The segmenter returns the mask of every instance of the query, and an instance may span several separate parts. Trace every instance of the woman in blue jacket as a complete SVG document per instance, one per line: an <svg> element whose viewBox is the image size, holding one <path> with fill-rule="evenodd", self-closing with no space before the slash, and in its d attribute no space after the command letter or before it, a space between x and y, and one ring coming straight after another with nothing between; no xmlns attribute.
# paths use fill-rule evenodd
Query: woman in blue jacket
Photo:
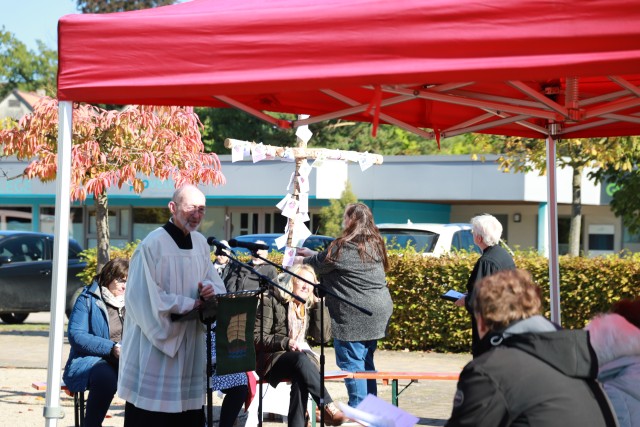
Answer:
<svg viewBox="0 0 640 427"><path fill-rule="evenodd" d="M117 389L118 367L122 330L125 312L124 303L124 296L129 265L128 259L116 258L107 263L94 279L93 283L85 288L76 301L68 322L68 337L71 348L68 360L63 373L63 380L71 392L78 392L89 390L84 425L88 427L101 426Z"/></svg>

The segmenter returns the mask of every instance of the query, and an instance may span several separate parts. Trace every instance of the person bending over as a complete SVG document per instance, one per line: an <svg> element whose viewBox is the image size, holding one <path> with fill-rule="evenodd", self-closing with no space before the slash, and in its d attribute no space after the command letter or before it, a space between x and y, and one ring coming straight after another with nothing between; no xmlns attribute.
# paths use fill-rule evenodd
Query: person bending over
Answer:
<svg viewBox="0 0 640 427"><path fill-rule="evenodd" d="M366 371L375 371L374 356L378 340L385 337L390 318L393 310L393 304L386 281L386 271L388 267L388 260L384 241L375 224L371 210L361 202L346 206L344 214L342 236L332 242L326 250L319 253L307 248L299 248L295 262L312 265L321 277L323 286L337 295L354 304L371 312L370 316L334 297L327 295L326 302L331 318L331 327L334 343L336 363L340 369L351 372ZM369 394L377 395L376 380L344 379L349 397L349 406L355 407Z"/></svg>

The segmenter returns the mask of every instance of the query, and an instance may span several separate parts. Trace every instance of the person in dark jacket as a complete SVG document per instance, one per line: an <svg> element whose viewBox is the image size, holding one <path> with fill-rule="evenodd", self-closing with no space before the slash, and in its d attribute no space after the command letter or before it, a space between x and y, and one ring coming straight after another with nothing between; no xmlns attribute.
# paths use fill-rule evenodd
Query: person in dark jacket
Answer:
<svg viewBox="0 0 640 427"><path fill-rule="evenodd" d="M374 314L370 316L334 297L327 295L326 302L331 318L331 327L337 366L342 370L351 372L366 371L375 371L374 356L378 340L385 337L390 318L393 310L393 304L386 281L386 272L388 268L388 260L384 240L375 224L372 212L367 206L361 203L347 205L344 212L342 236L332 242L326 250L318 253L307 248L299 248L297 254L307 258L296 257L296 261L311 265L321 277L323 285L338 296ZM376 380L344 379L349 397L349 406L355 407L369 394L377 395Z"/></svg>
<svg viewBox="0 0 640 427"><path fill-rule="evenodd" d="M258 308L254 332L254 339L257 351L257 372L261 379L266 379L271 386L276 387L278 383L284 380L291 380L291 391L288 418L288 427L306 427L306 417L305 412L309 393L316 403L320 406L320 394L324 391L324 405L325 424L333 426L340 425L344 420L344 414L337 408L327 390L321 390L320 383L319 361L308 345L305 338L309 325L309 313L314 301L312 285L294 277L290 280L284 280L281 284L284 288L306 301L304 304L279 289L264 296L263 312ZM297 265L291 271L313 283L318 283L312 267ZM264 321L262 336L260 332L262 319Z"/></svg>
<svg viewBox="0 0 640 427"><path fill-rule="evenodd" d="M480 354L463 368L457 387L452 413L445 426L507 427L512 426L547 427L612 427L618 424L603 390L596 380L598 362L585 330L562 330L539 314L542 306L540 288L534 284L529 273L522 270L509 270L499 272L480 281L475 285L474 311L482 344Z"/></svg>
<svg viewBox="0 0 640 427"><path fill-rule="evenodd" d="M479 343L479 339L477 327L473 311L474 286L478 281L499 271L516 269L515 264L511 255L504 248L499 245L500 239L502 232L502 225L496 218L488 214L484 214L475 217L470 220L475 244L479 246L482 251L482 255L475 264L466 286L467 290L466 296L459 299L455 304L459 306L465 306L471 316L472 328L472 354L475 358L479 351L478 347Z"/></svg>
<svg viewBox="0 0 640 427"><path fill-rule="evenodd" d="M243 268L239 265L234 265L231 271L228 275L225 281L225 285L228 292L238 292L248 290L255 290L259 288L260 284L260 278L252 272L245 268ZM277 283L277 279L278 273L275 267L267 263L259 257L253 256L251 261L248 264L258 273L267 277L271 280ZM268 250L264 249L257 251L257 255L263 258L268 258ZM265 244L264 241L259 240L254 243Z"/></svg>
<svg viewBox="0 0 640 427"><path fill-rule="evenodd" d="M228 277L233 269L233 264L230 260L229 255L229 249L222 249L221 252L217 253L215 259L214 263L214 267L216 271L222 280L226 283ZM221 240L220 242L224 247L228 247L228 242L225 240Z"/></svg>
<svg viewBox="0 0 640 427"><path fill-rule="evenodd" d="M115 258L108 262L94 279L93 283L85 288L76 301L70 316L68 326L68 337L71 349L63 374L63 380L71 392L83 392L89 390L84 423L85 427L101 426L117 389L118 365L123 324L125 312L124 299L129 263L127 259Z"/></svg>

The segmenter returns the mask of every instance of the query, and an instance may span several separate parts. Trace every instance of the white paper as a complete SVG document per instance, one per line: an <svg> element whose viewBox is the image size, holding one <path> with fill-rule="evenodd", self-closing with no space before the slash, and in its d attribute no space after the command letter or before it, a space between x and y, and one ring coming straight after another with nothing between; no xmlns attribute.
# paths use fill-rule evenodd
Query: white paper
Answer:
<svg viewBox="0 0 640 427"><path fill-rule="evenodd" d="M310 221L310 217L308 213L309 212L300 213L299 211L299 214L297 218L297 221L306 222Z"/></svg>
<svg viewBox="0 0 640 427"><path fill-rule="evenodd" d="M266 158L267 160L271 160L275 159L276 155L276 151L275 147L271 146L265 146L266 150L265 149Z"/></svg>
<svg viewBox="0 0 640 427"><path fill-rule="evenodd" d="M292 172L290 176L290 178L286 188L287 191L289 191L293 183L293 181L295 176L295 172Z"/></svg>
<svg viewBox="0 0 640 427"><path fill-rule="evenodd" d="M307 213L309 212L308 203L308 193L301 193L298 195L299 207L299 212L302 213Z"/></svg>
<svg viewBox="0 0 640 427"><path fill-rule="evenodd" d="M359 164L362 172L373 166L374 162L374 157L368 154L369 153L365 153L359 157Z"/></svg>
<svg viewBox="0 0 640 427"><path fill-rule="evenodd" d="M292 246L297 247L302 247L305 241L312 233L304 223L305 222L296 221L294 225L292 240Z"/></svg>
<svg viewBox="0 0 640 427"><path fill-rule="evenodd" d="M378 427L412 427L418 423L419 418L375 396L368 394L365 398L356 408L352 408L338 401L339 406L347 418L355 420L367 426Z"/></svg>
<svg viewBox="0 0 640 427"><path fill-rule="evenodd" d="M284 234L275 239L275 243L277 248L280 249L286 246L288 235L289 234Z"/></svg>
<svg viewBox="0 0 640 427"><path fill-rule="evenodd" d="M299 344L300 349L306 353L307 353L318 360L319 362L320 358L320 355L313 351L309 345L305 340L304 342Z"/></svg>
<svg viewBox="0 0 640 427"><path fill-rule="evenodd" d="M298 171L299 175L308 178L309 175L312 169L307 160L303 160L300 164Z"/></svg>
<svg viewBox="0 0 640 427"><path fill-rule="evenodd" d="M298 176L297 179L299 185L299 189L300 193L309 193L309 182L308 177L300 176Z"/></svg>
<svg viewBox="0 0 640 427"><path fill-rule="evenodd" d="M242 161L244 157L244 148L242 144L235 144L232 148L232 163L239 161Z"/></svg>
<svg viewBox="0 0 640 427"><path fill-rule="evenodd" d="M288 218L294 218L298 211L298 208L299 204L297 200L293 198L289 198L291 199L286 203L284 208L282 211L282 215Z"/></svg>
<svg viewBox="0 0 640 427"><path fill-rule="evenodd" d="M253 148L252 155L253 163L256 163L265 159L266 159L266 148L261 142L260 144L256 144Z"/></svg>
<svg viewBox="0 0 640 427"><path fill-rule="evenodd" d="M312 137L313 133L309 130L308 125L304 125L297 128L295 135L296 133L296 135L302 142L307 143L310 139Z"/></svg>
<svg viewBox="0 0 640 427"><path fill-rule="evenodd" d="M354 162L359 162L361 157L361 153L350 151L346 152L344 152L344 156L347 161Z"/></svg>
<svg viewBox="0 0 640 427"><path fill-rule="evenodd" d="M286 148L282 156L282 161L290 162L294 162L295 160L294 153L292 149L290 148Z"/></svg>
<svg viewBox="0 0 640 427"><path fill-rule="evenodd" d="M296 254L296 249L294 248L287 247L284 252L283 261L282 263L283 267L289 267L293 266Z"/></svg>
<svg viewBox="0 0 640 427"><path fill-rule="evenodd" d="M278 209L283 210L286 204L289 200L291 198L291 194L289 192L276 206Z"/></svg>

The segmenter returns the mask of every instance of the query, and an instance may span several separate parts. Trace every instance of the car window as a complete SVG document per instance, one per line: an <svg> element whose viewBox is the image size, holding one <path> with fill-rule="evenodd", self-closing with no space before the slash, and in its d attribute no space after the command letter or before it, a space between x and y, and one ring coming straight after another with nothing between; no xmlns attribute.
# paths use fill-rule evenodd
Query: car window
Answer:
<svg viewBox="0 0 640 427"><path fill-rule="evenodd" d="M18 236L8 239L3 240L0 244L0 256L10 257L12 262L30 262L43 260L46 253L43 239L37 236L27 236Z"/></svg>
<svg viewBox="0 0 640 427"><path fill-rule="evenodd" d="M388 230L381 230L381 234L389 249L400 249L408 247L413 247L418 252L432 252L439 234L427 231L415 230L390 229Z"/></svg>
<svg viewBox="0 0 640 427"><path fill-rule="evenodd" d="M470 230L461 230L454 233L452 241L452 250L464 250L472 252L479 252L479 248L475 244L473 240L473 235Z"/></svg>
<svg viewBox="0 0 640 427"><path fill-rule="evenodd" d="M303 245L305 247L311 249L315 251L322 251L326 249L332 241L330 239L315 237L311 236L306 239Z"/></svg>

